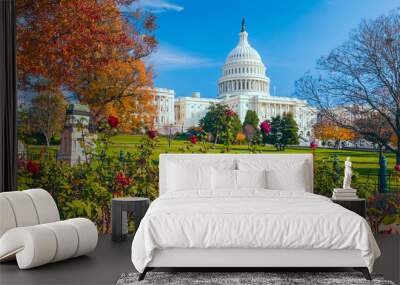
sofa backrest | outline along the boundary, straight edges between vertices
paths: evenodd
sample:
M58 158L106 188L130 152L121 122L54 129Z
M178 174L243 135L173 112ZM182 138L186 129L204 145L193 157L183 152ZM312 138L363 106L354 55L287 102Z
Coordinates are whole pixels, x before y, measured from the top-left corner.
M160 154L159 165L159 194L161 195L167 192L169 183L170 169L168 166L169 163L173 163L186 166L189 170L191 166L211 166L226 169L236 169L251 168L258 169L262 168L271 169L275 169L288 174L288 177L291 171L294 171L292 166L295 164L302 164L304 167L304 172L305 178L303 183L305 183L304 188L308 192L313 192L313 158L312 154Z
M12 228L28 226L59 221L60 219L58 210L54 200L48 192L42 189L28 189L30 190L5 192L0 193L0 237L7 231Z

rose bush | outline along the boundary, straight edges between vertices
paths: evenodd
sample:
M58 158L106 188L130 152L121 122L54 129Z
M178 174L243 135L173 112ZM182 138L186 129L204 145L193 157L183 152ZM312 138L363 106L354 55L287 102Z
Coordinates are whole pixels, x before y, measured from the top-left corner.
M197 137L194 135L189 138L189 139L191 143L195 145L196 143L197 145Z
M379 232L392 234L390 233L400 234L400 193L379 193L368 196L367 211L368 220L374 233L378 233Z
M33 175L38 175L40 171L40 164L36 162L32 161L28 161L26 165L26 167L27 171L31 173Z
M110 125L111 128L116 128L118 126L119 122L119 121L118 117L114 116L110 115L112 116L109 116L107 120L109 125Z
M270 133L272 128L268 120L265 121L260 124L260 127L261 131L267 135Z
M318 145L315 141L312 141L310 144L310 148L313 150L317 149Z
M102 132L98 133L93 148L84 141L80 142L85 145L85 150L88 161L72 166L62 161L43 159L39 161L28 161L25 166L24 162L19 162L18 175L19 189L40 188L46 189L54 198L59 208L62 218L87 217L96 223L100 232L106 233L110 232L111 226L110 211L112 197L135 196L147 197L153 200L158 196L158 163L154 159L154 151L157 147L158 139L147 137L143 138L132 153L125 153L121 151L119 157L110 151L110 138L115 132L116 122L118 118L110 123L108 118L106 124L102 126Z
M148 130L147 134L150 139L153 139L157 137L157 132L154 130Z

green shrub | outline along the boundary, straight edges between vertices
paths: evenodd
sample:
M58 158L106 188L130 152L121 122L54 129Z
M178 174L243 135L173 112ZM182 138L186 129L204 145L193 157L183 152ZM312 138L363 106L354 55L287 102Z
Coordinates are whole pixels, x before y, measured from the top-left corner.
M119 156L112 155L109 149L111 137L116 131L109 128L98 134L93 148L89 147L83 139L82 143L85 147L85 153L88 161L74 166L70 166L64 162L41 158L37 161L19 161L18 176L19 189L36 188L43 188L50 192L57 204L62 218L87 217L96 223L100 231L105 233L111 231L111 221L110 217L111 201L112 197L133 196L149 197L153 201L158 195L158 162L153 160L154 151L157 147L158 142L157 138L144 137L136 147L135 151L131 153L125 153L121 151Z
M326 158L319 160L315 159L314 166L314 193L326 196L331 198L333 189L341 187L342 179L339 174L343 172L343 168L338 163L336 158L332 157L326 159Z

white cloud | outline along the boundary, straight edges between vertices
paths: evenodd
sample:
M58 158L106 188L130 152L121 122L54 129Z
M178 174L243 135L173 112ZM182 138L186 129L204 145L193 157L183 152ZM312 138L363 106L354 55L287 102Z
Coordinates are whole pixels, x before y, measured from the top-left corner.
M146 60L147 63L153 65L157 70L164 69L189 69L206 67L215 66L217 63L208 58L204 57L180 50L168 45L159 45L157 51L153 52Z
M179 12L183 10L185 8L183 7L166 0L140 0L134 2L129 6L131 7L124 7L120 9L123 11L130 11L135 10L139 8L151 11L153 13L160 13L164 12L168 10L171 10Z

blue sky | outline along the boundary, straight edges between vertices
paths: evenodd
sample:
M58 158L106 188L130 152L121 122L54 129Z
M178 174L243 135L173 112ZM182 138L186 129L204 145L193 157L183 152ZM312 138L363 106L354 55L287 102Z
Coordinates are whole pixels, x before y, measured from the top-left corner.
M200 91L203 97L216 97L216 83L220 75L220 70L228 53L237 44L241 18L245 17L250 43L260 54L267 69L267 76L271 78L272 90L276 87L276 96L291 96L294 90L294 82L307 71L312 71L318 58L324 55L347 39L350 31L356 27L362 19L371 19L388 12L400 6L400 0L246 0L204 0L200 1L178 0L141 0L139 5L156 13L159 27L156 33L159 44L157 51L147 60L155 66L155 86L175 89L177 96L188 96L194 91Z

